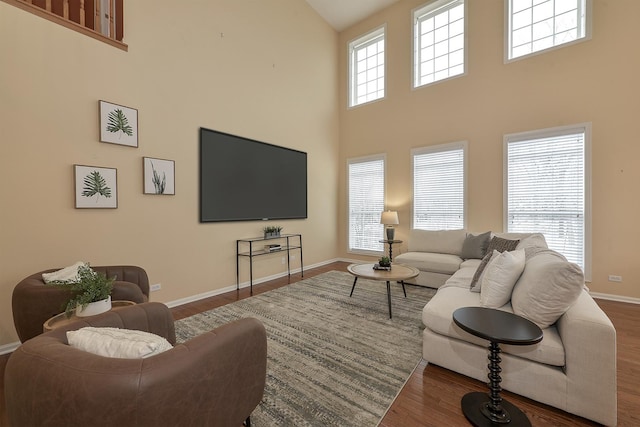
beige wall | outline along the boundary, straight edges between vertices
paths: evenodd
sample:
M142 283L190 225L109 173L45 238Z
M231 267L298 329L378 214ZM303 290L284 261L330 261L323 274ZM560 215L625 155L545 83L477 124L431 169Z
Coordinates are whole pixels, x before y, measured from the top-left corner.
M337 34L302 0L156 2L136 0L125 3L125 41L130 47L127 53L0 2L0 303L0 346L17 340L11 316L11 291L25 275L85 259L95 265L128 263L145 267L152 283L162 283L162 290L151 295L152 300L168 302L235 285L235 239L261 235L263 222L199 224L198 219L198 128L203 126L308 152L309 219L270 222L285 227L284 232L303 233L306 265L322 263L336 256L338 153L338 123ZM73 195L73 163L117 168L119 201L117 210L75 210ZM140 140L138 149L98 142L98 102L102 99L139 109ZM171 159L176 161L176 196L142 195L142 156ZM263 277L284 272L278 255L255 260L255 277ZM244 268L242 280L248 280L248 268Z
M340 34L340 128L339 243L341 257L363 258L347 253L346 190L346 162L348 158L380 153L387 153L386 186L387 208L399 210L400 222L396 235L405 242L397 253L405 251L411 212L411 149L455 141L468 140L468 171L467 228L474 231L502 229L503 135L507 134L586 122L592 122L592 202L593 258L591 291L640 298L640 271L636 249L640 236L637 220L640 209L640 169L636 164L640 155L637 127L640 110L639 91L640 57L637 46L640 29L634 22L640 11L640 3L635 0L594 0L593 36L591 40L507 64L503 62L504 0L468 0L468 26L467 75L415 90L411 90L412 44L411 11L426 1L403 0L395 5ZM386 23L386 96L384 100L347 110L347 42ZM623 283L612 283L607 280L609 274L622 275Z

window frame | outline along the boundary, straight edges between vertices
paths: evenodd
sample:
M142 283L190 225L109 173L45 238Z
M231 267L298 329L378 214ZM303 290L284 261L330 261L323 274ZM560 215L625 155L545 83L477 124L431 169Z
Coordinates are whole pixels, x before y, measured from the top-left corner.
M592 0L577 0L580 1L584 1L584 11L585 15L584 28L584 36L583 36L571 41L555 45L526 54L515 57L511 57L512 32L511 31L511 12L513 0L504 0L504 64L528 58L555 50L560 49L591 40L592 36L592 10L593 12Z
M376 102L380 101L386 98L386 90L387 62L386 58L387 54L386 45L386 23L352 40L347 43L348 82L348 97L347 104L348 108L354 108ZM384 62L384 75L383 80L384 86L382 96L371 100L358 103L356 93L357 90L355 60L356 48L364 44L368 45L381 36L385 46L383 54Z
M467 0L434 0L413 9L411 14L412 22L412 74L411 85L413 90L426 87L453 79L467 75L468 51L468 4ZM441 9L449 7L453 3L461 3L464 9L463 22L463 72L455 75L439 79L426 83L418 84L421 66L420 57L421 44L419 42L419 21L422 16L436 12Z
M379 222L379 216L386 208L386 187L387 159L386 153L350 158L346 162L346 178L347 201L346 205L347 229L347 239L346 244L348 253L372 256L379 256L384 254L384 244L378 242L379 249L351 248L351 217L350 213L351 197L351 180L350 167L352 164L372 162L382 161L383 170L382 199L382 208L378 217ZM384 239L384 225L379 223L379 235L376 241Z
M463 154L462 203L462 229L467 229L467 217L468 187L467 183L468 171L468 141L459 141L454 142L416 148L411 150L411 180L412 190L411 219L411 229L416 229L415 210L415 160L416 156L427 154L438 153L457 150L462 150ZM441 227L436 230L454 229L458 228L447 228Z
M592 189L591 146L592 130L590 121L576 124L508 134L504 135L503 144L503 231L508 233L509 229L508 209L509 195L508 190L509 186L508 177L508 144L511 142L517 142L554 137L559 137L584 132L584 163L583 167L584 175L584 234L583 239L584 243L583 254L584 265L583 270L586 282L591 282L592 264L592 214L591 197Z

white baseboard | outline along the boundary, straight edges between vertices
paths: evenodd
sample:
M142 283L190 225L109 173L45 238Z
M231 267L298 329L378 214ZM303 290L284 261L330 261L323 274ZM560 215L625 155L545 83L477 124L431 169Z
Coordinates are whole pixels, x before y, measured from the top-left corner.
M222 288L176 300L165 303L170 308L197 301L236 290L236 285L234 284ZM277 274L256 279L253 280L253 284L255 285L287 276L287 272L283 272ZM305 266L305 270L307 270L337 262L339 259L332 259L324 261L311 265ZM249 280L244 282L240 283L239 288L246 288L250 286ZM292 274L300 272L300 268L290 270Z
M593 298L613 301L629 303L636 304L640 304L640 298L630 297L604 293L592 292L588 292Z

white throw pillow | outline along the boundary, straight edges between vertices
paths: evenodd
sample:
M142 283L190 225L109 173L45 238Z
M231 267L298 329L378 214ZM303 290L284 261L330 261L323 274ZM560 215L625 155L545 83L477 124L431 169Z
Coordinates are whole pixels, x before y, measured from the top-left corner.
M551 250L532 257L527 263L524 272L514 288L511 302L514 313L530 320L543 329L555 323L578 298L584 287L584 274L578 265L564 261L553 255Z
M85 262L79 261L74 264L57 271L49 273L43 273L42 275L43 281L47 284L55 281L70 282L77 282L78 278L77 279L78 271L79 267L84 266Z
M67 339L70 346L94 354L107 357L132 359L149 357L171 349L172 345L163 337L148 332L107 327L85 327L75 331L66 331Z
M495 250L491 260L487 265L482 278L480 294L481 307L499 308L509 302L513 288L524 269L525 265L525 251L522 249L513 251L499 253Z

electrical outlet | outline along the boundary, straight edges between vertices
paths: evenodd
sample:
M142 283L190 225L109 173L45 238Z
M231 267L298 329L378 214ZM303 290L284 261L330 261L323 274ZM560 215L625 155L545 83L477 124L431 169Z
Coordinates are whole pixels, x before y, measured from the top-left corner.
M161 290L161 283L157 283L150 286L150 291L153 292Z
M622 276L614 275L609 275L608 278L609 281L614 282L622 282Z
M284 266L285 262L285 257L281 257L281 264L283 264Z
M296 255L291 255L291 260L295 260L296 259Z

